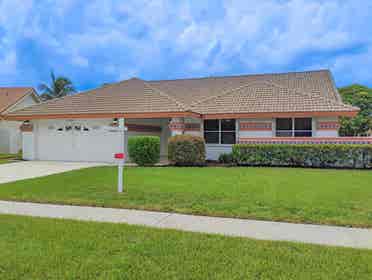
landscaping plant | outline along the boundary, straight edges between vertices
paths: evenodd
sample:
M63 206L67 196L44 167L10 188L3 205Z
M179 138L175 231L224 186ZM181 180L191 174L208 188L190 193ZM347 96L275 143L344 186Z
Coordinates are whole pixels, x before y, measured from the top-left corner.
M128 150L130 159L135 163L141 166L148 165L153 165L159 162L160 156L160 138L156 136L133 136L128 139Z
M233 146L233 157L235 162L240 165L265 166L291 166L314 167L356 168L372 168L372 145L330 144L245 144L238 144Z
M220 154L218 159L219 163L228 164L232 164L234 163L233 154L231 153L223 153L221 154Z
M206 156L205 153L205 143L202 137L187 135L178 135L170 138L168 142L168 158L171 163L175 165L184 166L197 166L204 165Z

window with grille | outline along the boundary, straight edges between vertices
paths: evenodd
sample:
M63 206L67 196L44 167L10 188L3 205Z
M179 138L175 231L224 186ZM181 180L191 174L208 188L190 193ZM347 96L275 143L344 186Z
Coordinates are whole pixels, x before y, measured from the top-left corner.
M276 121L276 136L279 137L311 137L312 135L312 118L277 118Z
M235 119L224 119L220 120L217 119L213 120L204 120L204 136L206 144L235 144L236 140L236 123Z

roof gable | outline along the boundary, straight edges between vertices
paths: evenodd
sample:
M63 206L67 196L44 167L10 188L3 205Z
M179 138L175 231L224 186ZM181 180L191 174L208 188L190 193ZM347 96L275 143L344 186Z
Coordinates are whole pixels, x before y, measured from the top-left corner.
M0 87L0 114L3 113L9 108L14 105L23 98L34 91L34 89L30 87Z

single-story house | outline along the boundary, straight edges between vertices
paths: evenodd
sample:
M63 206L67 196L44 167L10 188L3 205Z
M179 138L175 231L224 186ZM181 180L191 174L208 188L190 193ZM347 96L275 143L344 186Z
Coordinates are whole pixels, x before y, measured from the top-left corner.
M23 122L17 121L5 120L4 118L7 113L18 110L39 103L39 98L36 92L33 88L29 87L0 87L0 153L18 153L22 146L22 144L20 126Z
M31 160L95 161L112 162L114 152L126 151L128 138L134 135L158 135L161 140L161 156L167 156L167 141L170 136L180 134L201 135L205 140L208 159L217 159L219 154L231 151L233 143L304 143L314 143L338 142L339 118L343 116L355 116L359 109L343 103L335 86L331 73L327 70L314 71L277 74L271 74L147 81L135 78L108 85L81 93L52 100L7 114L8 120L22 120L24 158ZM365 141L354 138L345 140L350 142Z

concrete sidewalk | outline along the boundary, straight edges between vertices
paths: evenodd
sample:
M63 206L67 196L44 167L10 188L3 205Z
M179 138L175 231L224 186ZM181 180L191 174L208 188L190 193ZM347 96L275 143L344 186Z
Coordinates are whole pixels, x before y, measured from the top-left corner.
M0 214L12 214L43 217L72 219L81 220L120 223L124 223L136 225L142 225L159 228L165 228L196 232L220 234L231 236L236 236L267 240L286 241L291 241L324 245L372 249L372 229L348 228L344 227L273 222L240 219L197 216L169 213L146 211L106 208L43 204L18 202L0 201Z

